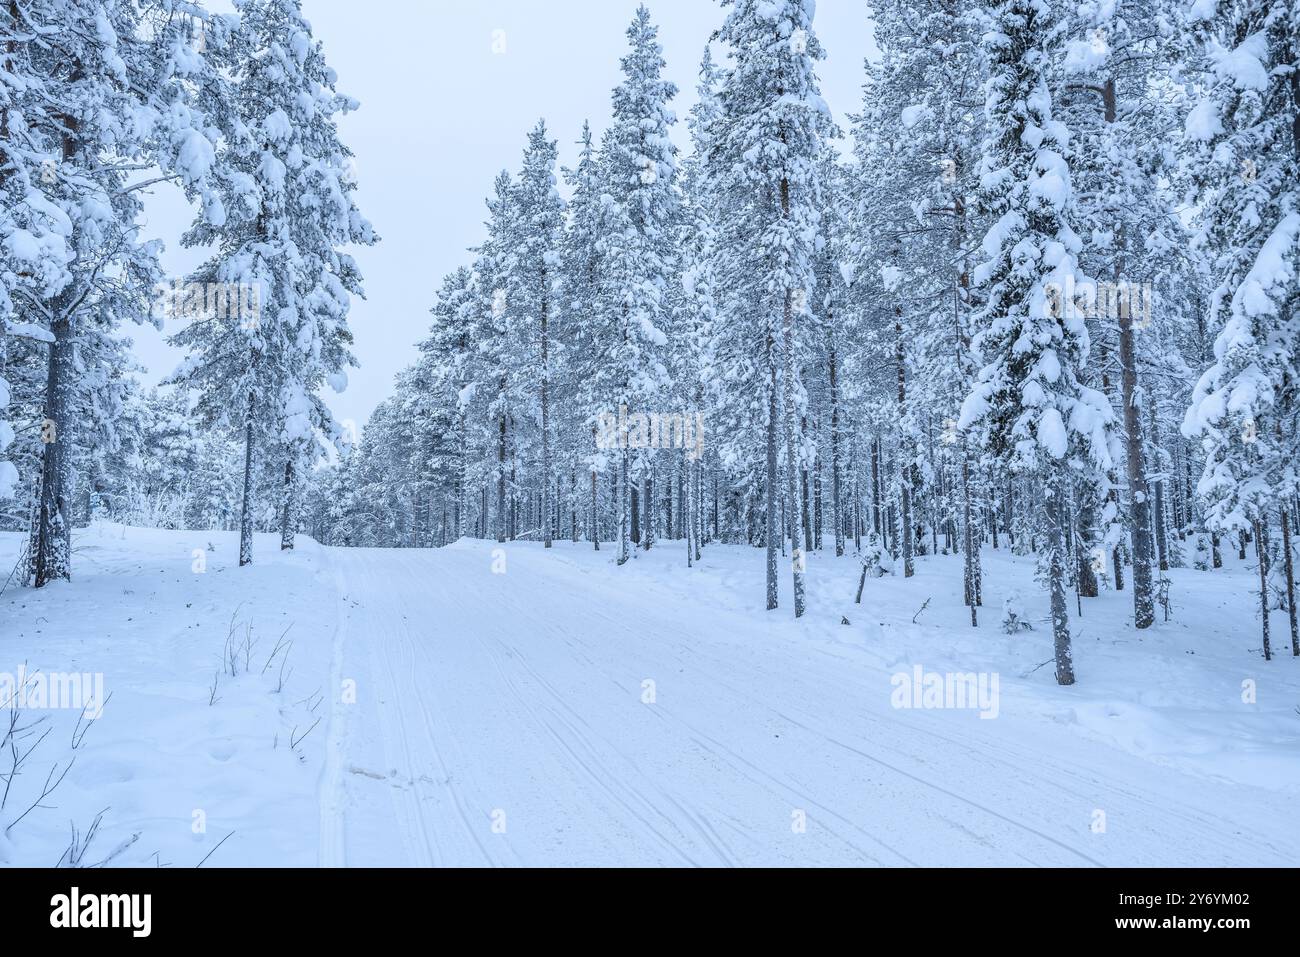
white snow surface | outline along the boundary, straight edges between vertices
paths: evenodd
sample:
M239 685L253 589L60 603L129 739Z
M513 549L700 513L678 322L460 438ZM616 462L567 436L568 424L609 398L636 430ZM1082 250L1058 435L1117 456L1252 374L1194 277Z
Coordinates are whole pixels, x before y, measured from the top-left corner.
M1300 786L1300 662L1286 648L1284 614L1275 618L1275 660L1261 660L1249 568L1225 548L1225 570L1173 570L1173 619L1141 634L1131 628L1131 591L1105 591L1073 621L1078 685L1061 689L1053 681L1046 595L1032 583L1032 560L985 548L982 626L973 630L961 601L960 557L919 557L914 579L870 578L856 606L857 562L823 553L808 557L809 613L793 621L786 572L779 612L763 610L762 551L715 544L688 570L682 542L665 542L621 568L589 545L462 542L441 550L324 549L300 534L298 551L281 554L276 536L257 536L255 565L237 568L237 535L99 525L76 532L74 581L32 591L11 584L0 599L0 671L102 672L112 698L75 753L69 744L76 712L47 711L50 728L0 817L5 826L35 797L50 765L76 758L63 785L0 840L0 864L47 866L106 808L90 859L118 852L111 864L194 866L226 839L204 865L1293 865L1300 857L1294 810ZM997 674L1000 692L996 719L971 710L895 710L891 677L914 670ZM214 680L232 619L238 642L252 626L251 671ZM1016 592L1035 630L1004 635L997 610ZM284 629L294 642L278 693L278 661L261 670ZM22 536L0 535L5 570L17 561ZM1255 682L1256 704L1243 701L1244 681Z

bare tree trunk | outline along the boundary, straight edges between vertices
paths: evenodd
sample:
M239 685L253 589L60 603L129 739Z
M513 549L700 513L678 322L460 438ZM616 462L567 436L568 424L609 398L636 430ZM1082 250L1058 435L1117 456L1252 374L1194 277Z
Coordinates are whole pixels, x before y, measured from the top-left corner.
M39 588L54 580L70 579L72 466L71 450L72 426L72 393L77 376L73 319L65 312L72 304L62 297L53 303L57 319L52 325L53 342L49 345L45 405L45 420L40 428L43 446L35 544L31 562L35 587Z
M245 429L245 459L243 493L241 509L240 536L240 550L239 563L241 567L252 563L253 533L252 508L253 484L255 396L250 392Z
M695 530L695 558L697 562L701 557L702 542L705 534L705 521L703 507L703 478L701 465L698 459L691 462L691 470L695 488L694 497L695 507L692 520Z
M1076 484L1078 507L1076 511L1076 570L1079 595L1083 597L1099 597L1099 584L1094 562L1092 545L1096 519L1091 496L1088 489Z
M1255 536L1257 549L1260 586L1260 601L1263 647L1265 660L1271 660L1269 609L1267 582L1269 570L1269 559L1262 521L1257 519L1254 523Z
M630 521L630 540L633 546L639 546L642 540L641 501L641 495L640 488L635 484L631 482L629 465Z
M690 468L690 463L686 456L687 452L683 451L681 461L683 479L679 486L684 495L683 508L679 524L686 540L687 568L693 567L695 557L695 522L690 517L693 513L694 486L692 482L684 475Z
M1150 509L1140 411L1137 405L1138 380L1131 310L1122 310L1119 319L1119 333L1122 397L1125 428L1125 445L1128 481L1131 498L1131 522L1135 615L1135 628L1146 629L1153 625L1155 618L1153 583L1153 563Z
M1066 565L1067 557L1064 464L1052 462L1049 466L1051 471L1046 485L1047 499L1045 506L1048 530L1048 556L1051 609L1057 682L1061 685L1072 685L1075 681L1072 662L1072 653L1066 593Z
M600 551L600 536L598 502L598 479L597 472L593 469L591 473L591 535L594 551ZM596 430L593 425L593 440Z
M766 458L766 572L767 610L775 610L778 606L778 572L777 477L777 419L778 413L777 390L777 376L774 351L775 346L770 333L767 341L770 378L769 387Z
M799 447L796 437L794 402L795 395L794 378L796 372L793 303L793 290L786 289L783 323L784 357L784 426L787 455L788 515L790 539L792 543L792 565L795 618L801 617L805 610L805 553L800 546L804 537L797 485L800 464L798 455ZM783 206L788 212L788 184L782 182Z
M800 469L801 481L800 491L801 495L801 521L804 532L803 538L805 553L814 551L813 531L810 513L810 493L808 468L804 467Z
M1282 505L1280 517L1283 539L1284 563L1286 579L1288 613L1293 656L1300 656L1300 629L1295 601L1295 587L1293 561L1291 545L1291 528L1286 507Z
M629 450L625 447L621 451L617 481L618 485L617 505L618 509L618 531L617 564L621 566L627 562L630 556L629 539L629 531L631 490L629 460Z
M1164 503L1164 483L1163 479L1157 479L1154 484L1154 508L1152 514L1152 520L1154 528L1158 560L1158 567L1161 572L1169 571L1167 531Z
M881 478L880 474L881 452L879 436L875 436L872 440L871 474L872 480L872 507L871 505L873 532L877 535L881 535L883 523L881 500Z
M914 548L911 493L912 489L912 463L910 453L910 441L904 437L900 439L899 448L899 538L903 567L903 577L909 578L914 576ZM894 311L895 315L897 398L898 419L901 427L906 428L906 382L905 349L900 307L896 306Z
M855 470L854 477L854 485L853 508L850 518L853 524L853 535L855 552L861 552L861 537L863 526L861 511L862 504L858 477Z
M966 603L970 608L971 622L972 627L978 627L978 613L980 585L978 580L980 572L977 554L978 543L974 531L974 519L972 511L969 471L969 450L963 440L962 454L963 518L964 534L963 544L964 556L964 591Z
M497 467L497 539L498 543L505 543L507 536L506 487L506 473L505 468L507 437L507 423L504 408L499 414L499 425ZM500 384L500 395L504 397L505 385L504 379Z
M292 460L285 464L284 486L281 525L281 551L294 550L296 523L296 489L295 472Z
M31 558L31 567L35 587L39 588L54 580L70 579L73 476L72 445L73 395L77 379L75 337L75 312L80 294L69 288L51 301L51 333L55 340L49 345L44 419L41 430L43 449L34 546ZM73 116L61 115L64 132L61 141L61 153L64 164L75 161L80 151L80 120ZM80 63L73 67L73 80L84 76ZM8 134L9 112L6 108L4 118ZM17 13L16 7L10 3L10 16Z
M654 542L654 526L656 515L653 496L657 484L653 472L653 463L646 470L643 480L644 494L641 511L642 520L641 535L643 548L649 550Z
M541 374L540 392L542 444L543 536L544 548L548 549L553 547L551 483L553 470L552 451L550 436L550 375L549 312L550 282L547 269L543 267L540 276L540 285L542 292L540 311L540 340ZM558 511L558 494L553 507Z
M842 498L840 455L840 422L837 351L833 339L829 345L829 365L831 416L831 469L832 515L835 531L835 555L841 558L845 552L845 539L841 508Z

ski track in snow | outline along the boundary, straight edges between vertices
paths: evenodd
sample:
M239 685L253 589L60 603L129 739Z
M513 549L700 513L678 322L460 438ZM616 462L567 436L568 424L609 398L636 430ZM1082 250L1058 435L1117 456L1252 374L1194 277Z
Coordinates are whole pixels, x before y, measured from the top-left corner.
M347 710L342 701L342 657L347 635L347 625L344 608L342 580L336 564L330 559L331 549L320 549L329 568L332 585L336 593L334 634L331 646L330 687L334 691L326 697L331 703L326 741L326 755L320 785L321 825L318 862L321 867L346 867L343 766L346 741Z
M1084 866L1295 861L1296 842L1247 836L1250 815L1276 813L1286 805L1279 796L1202 780L1039 723L1007 733L1012 717L980 722L973 713L894 711L888 705L888 669L763 634L766 628L699 595L690 603L652 578L607 588L604 561L508 544L508 573L491 574L491 545L465 542L439 551L328 549L346 618L335 641L335 682L364 668L354 715L335 709L326 766L352 773L323 776L321 863L440 865L929 865L949 863ZM1087 826L1094 808L1105 809L1111 834L1094 836ZM656 682L656 703L641 701L643 679ZM794 813L806 813L806 833L791 828ZM361 732L335 738L343 721ZM349 750L332 762L336 740ZM492 826L504 814L504 834Z

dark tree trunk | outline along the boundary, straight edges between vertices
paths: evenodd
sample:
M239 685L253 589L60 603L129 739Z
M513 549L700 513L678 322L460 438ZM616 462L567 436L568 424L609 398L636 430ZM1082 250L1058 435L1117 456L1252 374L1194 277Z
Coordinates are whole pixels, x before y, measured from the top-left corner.
M1089 490L1077 484L1078 506L1076 514L1076 558L1078 590L1080 596L1094 598L1099 595L1099 585L1092 545L1096 519Z
M243 492L240 527L240 552L239 563L241 567L252 563L253 535L252 500L254 484L253 479L254 443L255 395L250 394L245 427L245 458Z
M506 496L506 473L505 468L507 437L507 423L504 411L499 414L497 469L497 540L500 544L506 541L508 531L507 527ZM500 386L502 395L504 395L505 384L503 381Z
M801 473L801 519L804 531L804 546L805 552L812 552L814 548L813 531L810 510L810 498L809 475L807 468L802 468Z
M778 571L777 480L777 421L778 413L777 390L777 376L774 351L774 342L769 334L768 349L770 380L769 385L766 460L766 606L769 611L778 608Z
M843 557L845 550L845 539L841 508L842 497L840 457L840 420L837 351L833 339L829 347L829 367L831 414L831 468L832 518L835 530L835 552L837 557Z
M1071 639L1066 599L1067 525L1065 494L1064 465L1052 462L1047 488L1048 560L1051 607L1057 682L1061 685L1072 685L1075 680L1072 662Z
M1260 602L1263 648L1265 660L1271 660L1269 608L1267 581L1269 572L1269 557L1262 522L1257 519L1254 524L1258 561L1260 588Z
M898 533L903 564L903 576L908 579L914 575L914 543L912 521L912 464L910 456L910 442L905 438L899 441L899 476L900 484ZM905 427L906 413L906 382L905 349L900 307L895 306L895 315L897 402L899 425Z
M881 502L881 489L880 464L881 454L880 441L878 437L873 437L872 446L871 472L872 478L872 522L874 534L881 535L883 530L883 522Z
M1148 485L1146 477L1145 450L1141 427L1140 410L1137 406L1138 383L1132 314L1125 309L1119 318L1121 385L1125 430L1124 434L1128 481L1131 499L1131 521L1135 615L1135 628L1140 629L1151 628L1155 619L1153 583L1153 552Z
M74 330L72 317L64 315L51 326L54 342L49 345L45 405L45 419L41 426L42 466L32 567L35 587L39 588L54 580L70 578L71 532L72 459L71 455L72 395L76 380ZM71 305L60 299L53 304L57 315Z
M552 451L550 437L549 300L550 283L547 271L544 267L541 271L540 343L541 373L540 391L542 444L542 481L543 544L546 549L553 548L552 510L558 511L558 486L555 503L551 502L551 483L553 470Z
M963 441L962 458L963 515L963 549L964 593L965 603L970 607L971 627L978 627L978 611L980 592L980 570L978 562L978 544L974 529L969 472L969 451Z
M1290 633L1293 652L1293 656L1300 656L1300 629L1298 625L1297 610L1295 602L1295 589L1293 559L1291 544L1291 528L1286 507L1282 506L1280 520L1283 538L1284 566L1285 570Z
M296 525L296 490L295 471L292 461L288 461L285 466L281 526L281 551L294 550Z

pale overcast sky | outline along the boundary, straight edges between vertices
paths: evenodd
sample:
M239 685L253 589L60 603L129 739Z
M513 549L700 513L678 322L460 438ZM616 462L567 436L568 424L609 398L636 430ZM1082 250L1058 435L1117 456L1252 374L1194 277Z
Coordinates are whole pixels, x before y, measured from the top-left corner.
M374 407L390 393L394 374L413 360L428 325L428 311L441 276L470 260L466 250L483 239L484 201L500 168L518 169L527 131L542 117L560 144L561 164L572 165L583 120L589 118L597 137L609 120L611 90L619 80L619 59L627 47L624 33L640 0L303 0L303 8L339 77L339 89L360 101L362 107L340 123L344 140L356 154L360 207L384 240L376 247L355 251L365 277L366 301L355 301L350 318L360 368L349 371L350 385L343 395L325 394L337 416L362 426ZM875 50L865 0L819 0L814 27L829 56L819 65L823 94L841 125L860 107L863 59ZM696 71L704 48L725 14L714 0L645 0L660 31L669 76L681 89L674 106L679 118L678 142L686 145L685 116L695 100ZM180 248L175 241L191 216L180 195L159 191L150 202L148 233L168 240L167 269L180 276L203 256ZM180 358L150 326L130 330L150 385L169 372ZM229 9L221 0L213 0L212 9Z

